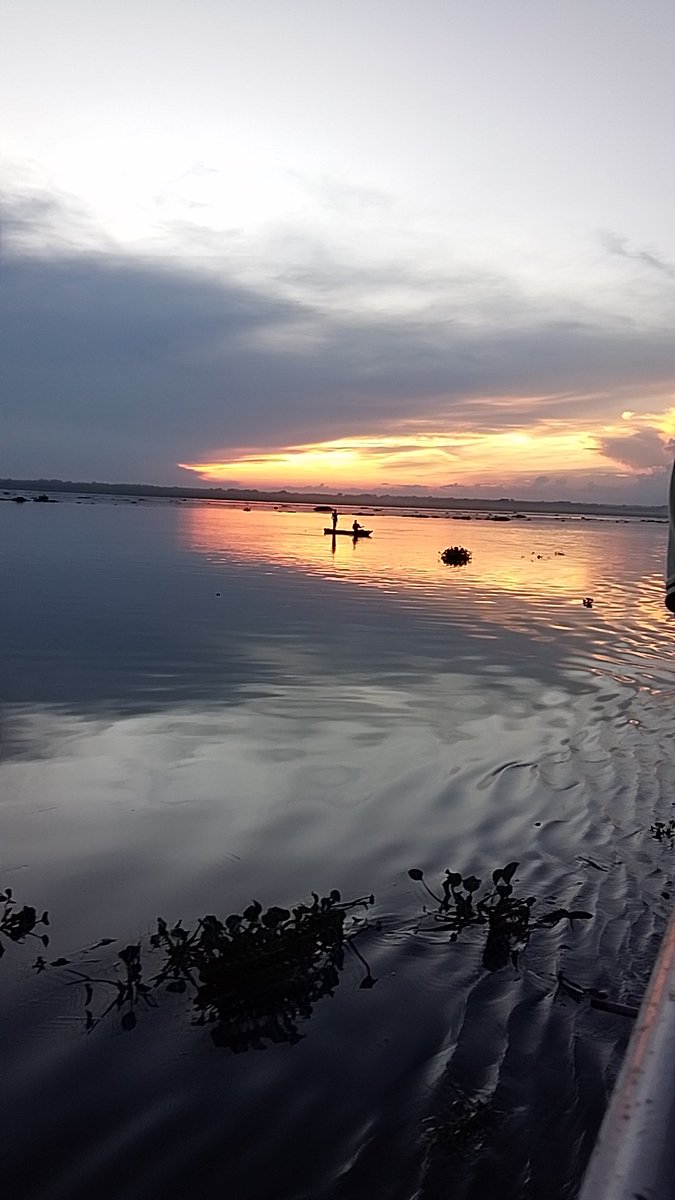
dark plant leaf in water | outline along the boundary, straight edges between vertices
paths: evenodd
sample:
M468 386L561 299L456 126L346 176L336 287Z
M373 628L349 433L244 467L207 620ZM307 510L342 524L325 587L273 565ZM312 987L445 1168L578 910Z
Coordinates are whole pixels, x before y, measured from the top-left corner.
M462 876L461 874L449 871L446 871L446 876L450 885L453 889L457 888L461 885L462 881Z
M506 883L510 883L518 867L519 863L516 861L506 864L508 865L502 869L502 876Z
M58 967L63 966L69 964L70 960L64 957L61 957L52 961L49 965L53 967Z
M409 876L414 880L421 881L424 875L423 871L417 868L413 868L408 871Z
M481 884L481 880L472 875L464 879L464 886L467 891L471 893L477 891Z
M262 911L262 906L257 901L253 901L244 911L243 915L246 920L252 923L257 921Z
M370 989L375 986L377 980L369 974L361 981L360 986L361 989Z
M592 918L592 914L580 910L572 912L563 908L557 909L541 917L536 921L536 925L542 927L552 927L564 919L580 919L584 920Z
M263 924L269 928L274 928L286 921L290 918L290 911L279 907L271 906L264 914L262 918Z
M123 1015L121 1019L121 1028L126 1031L129 1031L135 1028L137 1021L135 1013L131 1010Z
M186 991L187 985L184 979L175 979L167 985L167 991L174 993L183 993Z
M139 959L140 953L140 944L133 945L131 944L120 951L118 957L127 965L131 965Z

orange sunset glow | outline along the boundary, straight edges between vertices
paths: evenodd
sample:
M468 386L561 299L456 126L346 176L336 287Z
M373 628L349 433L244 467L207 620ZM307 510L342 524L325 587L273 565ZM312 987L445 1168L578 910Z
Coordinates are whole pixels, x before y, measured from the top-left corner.
M373 539L365 545L353 546L351 539L332 540L323 535L323 518L313 513L258 510L244 514L236 509L204 506L186 509L181 514L181 532L189 549L218 559L224 553L240 561L264 562L346 580L358 586L391 592L422 589L444 601L453 574L439 562L438 549L455 534L459 526L442 518L419 523L415 531L415 553L411 556L408 523L381 511L369 517L365 524L376 527ZM554 593L565 598L585 595L592 583L593 566L578 528L546 527L532 532L532 526L513 524L506 539L503 528L486 522L475 522L470 529L475 562L453 578L463 586L484 592L484 579L489 577L493 589L522 596ZM543 552L532 570L533 543ZM552 543L568 552L559 557L553 555ZM352 514L343 516L349 525Z
M420 432L414 422L406 423L397 434L347 437L319 442L278 447L241 448L220 459L178 464L206 482L234 482L256 488L330 486L336 489L373 489L420 485L441 488L453 484L484 484L551 473L600 472L622 475L637 473L646 468L621 457L621 448L637 435L653 434L657 456L666 451L666 440L675 433L675 409L663 413L638 415L628 409L617 415L616 421L610 424L545 421L525 428L496 432L478 432L465 429L457 432Z

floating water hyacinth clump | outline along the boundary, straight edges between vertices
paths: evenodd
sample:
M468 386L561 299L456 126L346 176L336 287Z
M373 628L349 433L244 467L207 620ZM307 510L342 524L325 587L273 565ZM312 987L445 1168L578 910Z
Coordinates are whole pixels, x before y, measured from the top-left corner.
M119 951L114 973L94 976L86 963L60 958L50 963L40 956L34 966L39 973L50 967L67 967L73 983L84 988L85 1028L90 1031L110 1014L118 1014L123 1031L135 1029L141 1012L158 1007L159 990L187 996L191 1004L194 1024L209 1027L213 1044L237 1053L275 1043L300 1041L299 1023L309 1018L316 1002L335 993L349 950L365 972L359 986L368 990L375 984L366 960L353 943L368 924L361 912L375 904L373 895L345 902L336 889L323 898L312 892L312 904L300 903L291 910L273 905L265 911L257 901L222 920L213 915L203 916L192 930L179 921L172 926L160 918L147 948L140 941ZM153 974L153 956L160 952L162 960ZM102 993L110 998L96 1004ZM108 944L114 939L105 939L96 946Z
M472 555L470 551L464 547L460 546L451 546L442 551L440 555L441 561L447 565L454 566L461 566L466 565L471 561Z
M208 1028L213 1045L237 1053L281 1043L297 1043L302 1037L301 1027L321 999L335 995L349 954L362 975L357 986L368 991L378 983L357 943L369 931L379 931L381 922L368 920L376 898L371 894L345 901L335 888L323 896L311 891L311 900L286 908L274 904L265 910L257 900L223 918L208 914L190 926L158 918L154 933L118 950L114 957L90 955L118 940L106 936L73 956L48 959L40 953L32 966L38 975L52 968L65 969L66 982L83 996L84 1028L89 1033L108 1017L117 1018L123 1032L137 1029L141 1016L158 1007L165 992L187 1001L193 1024ZM515 860L493 871L490 882L446 869L437 886L429 887L420 868L411 868L407 874L424 888L434 907L423 909L424 926L448 932L453 943L466 931L482 927L484 938L482 964L488 972L517 962L534 931L590 919L591 913L558 907L534 917L535 896L518 896L513 886L518 864ZM45 948L50 938L35 927L48 924L49 917L30 906L17 907L10 888L0 893L0 954L3 940L20 944L37 937ZM671 828L659 822L654 836L670 836Z
M510 962L516 967L519 955L526 947L533 931L543 928L551 928L563 920L589 920L593 914L580 910L555 909L535 919L531 913L537 898L530 896L523 898L515 896L511 882L519 864L512 862L492 872L492 888L488 887L479 895L483 881L472 875L466 876L447 870L441 882L441 896L426 885L423 871L418 868L409 869L408 875L414 880L420 882L438 906L430 915L435 927L450 931L450 941L454 942L466 928L478 926L487 926L487 937L482 959L484 968L489 971L499 970Z

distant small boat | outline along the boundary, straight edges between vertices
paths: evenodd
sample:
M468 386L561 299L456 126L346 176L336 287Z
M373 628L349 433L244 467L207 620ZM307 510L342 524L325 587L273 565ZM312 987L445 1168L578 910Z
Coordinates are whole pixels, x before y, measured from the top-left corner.
M333 536L337 535L348 536L353 538L370 537L373 530L361 529L354 531L351 529L340 529L324 528L324 534Z

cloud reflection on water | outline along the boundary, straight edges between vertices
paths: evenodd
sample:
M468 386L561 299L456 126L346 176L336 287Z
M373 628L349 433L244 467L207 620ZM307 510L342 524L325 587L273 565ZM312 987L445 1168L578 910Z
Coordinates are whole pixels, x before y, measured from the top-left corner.
M18 591L8 608L3 745L3 882L50 911L53 958L107 935L140 941L158 912L187 919L249 903L286 904L312 888L335 887L348 897L372 888L383 916L383 936L372 939L378 988L342 987L312 1015L312 1033L296 1051L228 1058L227 1086L194 1037L189 1046L167 1002L138 1036L80 1039L75 1001L54 1039L53 974L39 979L43 1006L32 1007L19 970L9 1061L17 1155L25 1166L25 1138L43 1096L38 1126L50 1142L30 1167L54 1196L120 1193L120 1135L134 1163L161 1178L161 1187L140 1179L137 1195L171 1195L195 1167L222 1190L223 1145L236 1196L273 1178L277 1196L297 1196L308 1127L331 1149L306 1165L306 1194L332 1196L339 1178L358 1195L381 1189L384 1163L395 1191L406 1168L416 1176L420 1129L429 1113L448 1144L446 1095L492 1096L510 1123L490 1141L494 1179L514 1178L529 1145L540 1155L539 1180L557 1152L564 1178L576 1176L585 1151L576 1126L593 1129L615 1041L553 999L561 954L570 977L615 992L622 976L642 984L664 915L668 849L648 835L649 822L671 814L672 623L660 600L663 529L634 524L414 521L378 514L370 544L340 543L333 557L320 514L183 506L65 506L1 516L16 533L10 556ZM528 946L526 969L476 975L481 950L468 941L448 953L404 924L420 907L405 872L420 864L431 879L447 866L480 874L521 856L524 892L598 914L573 939L555 930ZM452 572L438 561L438 550L457 540L473 549L471 566ZM437 1189L429 1182L423 1195L446 1195L448 1156L443 1148ZM148 1113L177 1159L158 1153ZM246 1135L259 1121L265 1130L247 1159ZM551 1139L551 1103L563 1129ZM581 1053L592 1079L577 1077ZM73 1096L70 1117L58 1099Z

